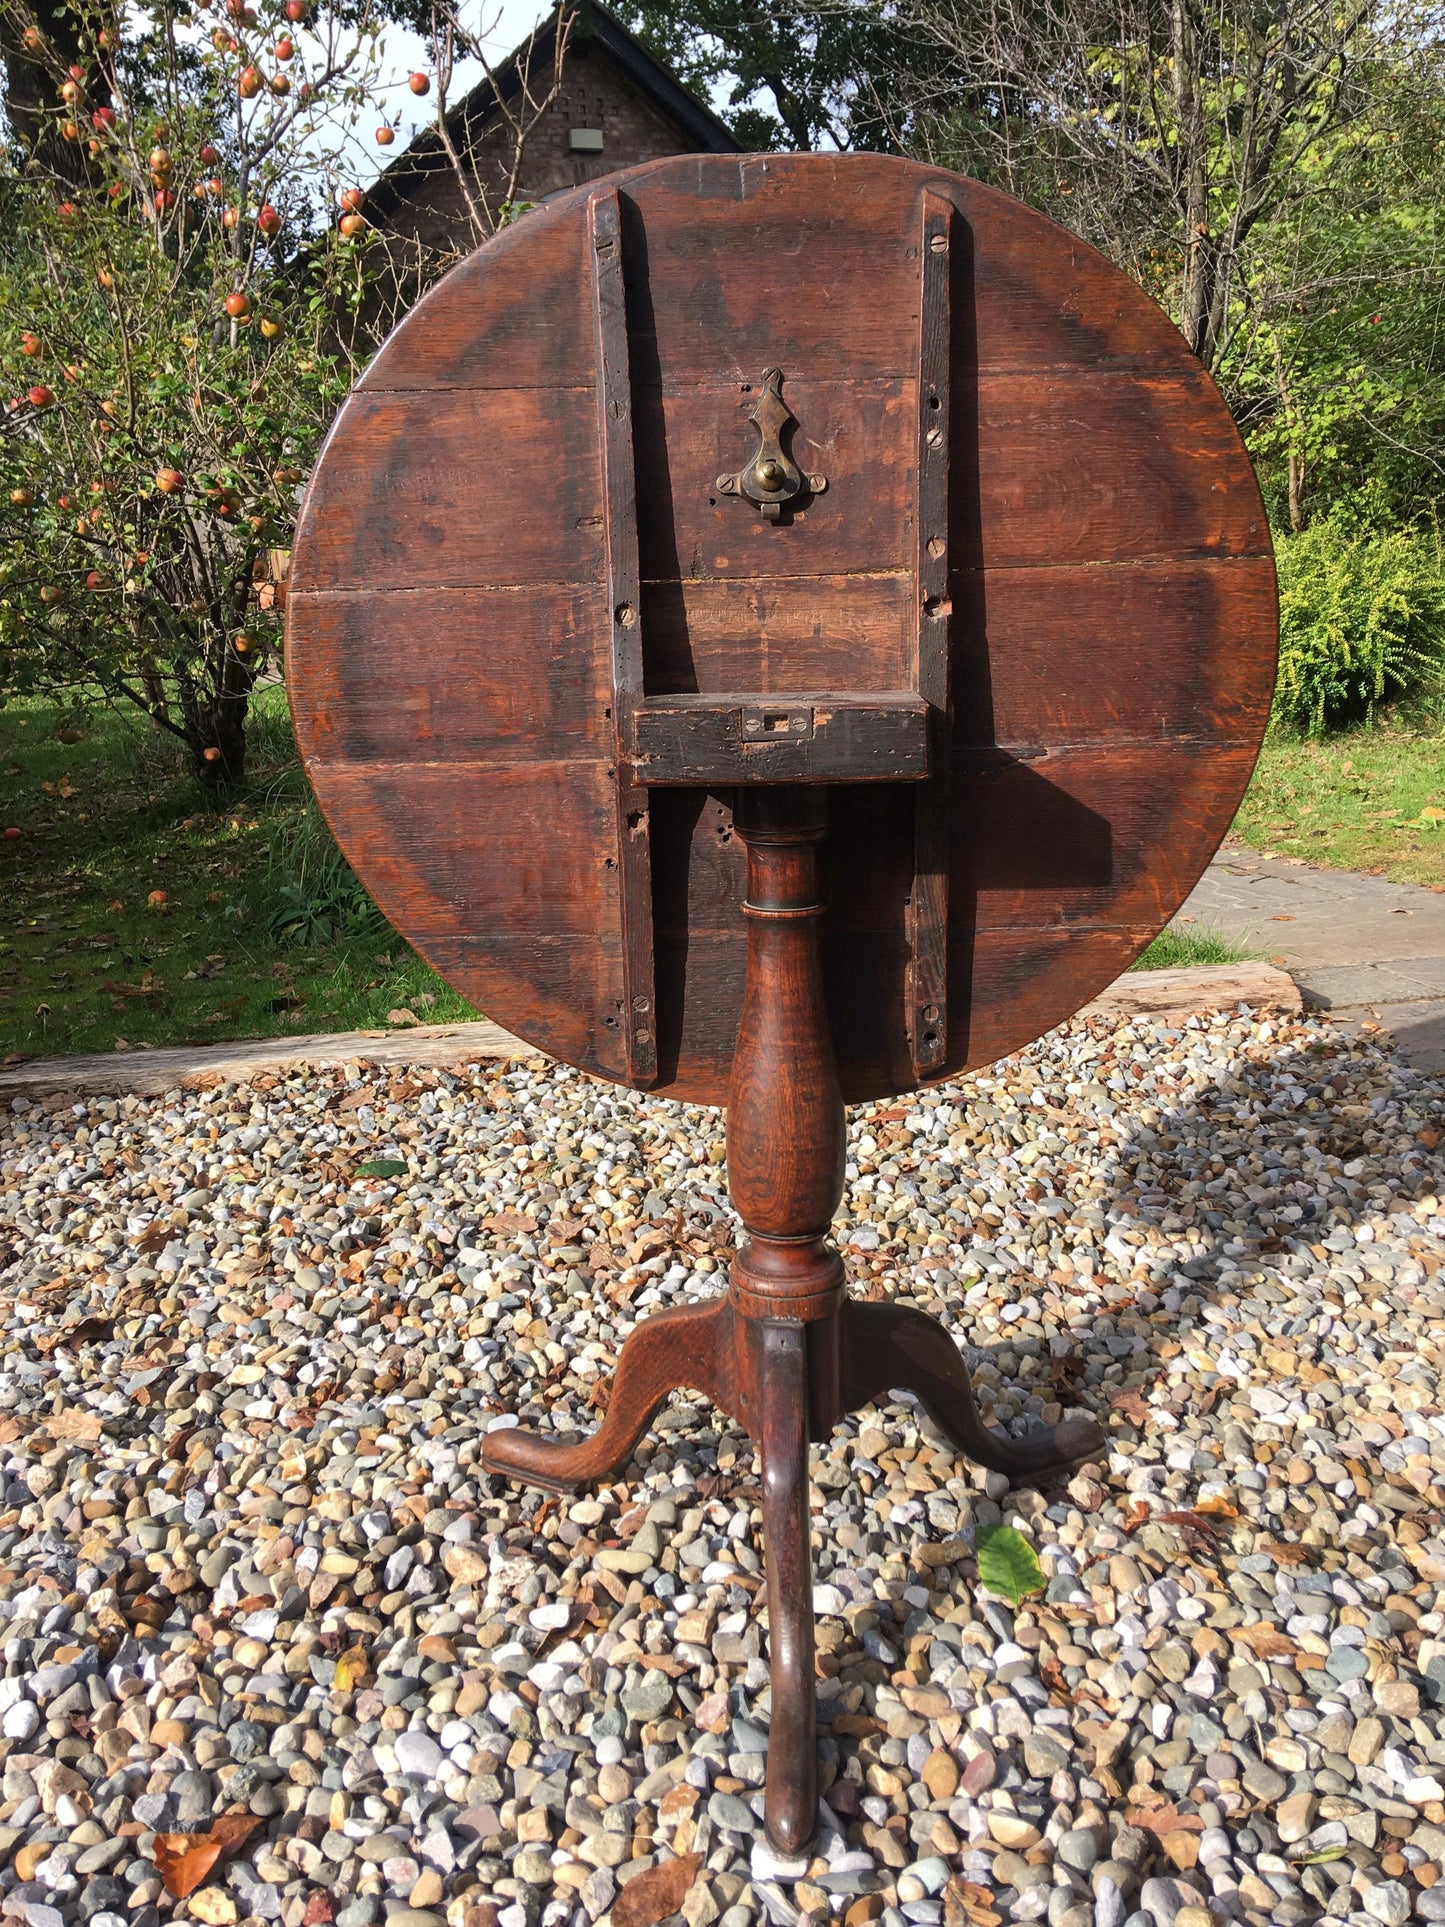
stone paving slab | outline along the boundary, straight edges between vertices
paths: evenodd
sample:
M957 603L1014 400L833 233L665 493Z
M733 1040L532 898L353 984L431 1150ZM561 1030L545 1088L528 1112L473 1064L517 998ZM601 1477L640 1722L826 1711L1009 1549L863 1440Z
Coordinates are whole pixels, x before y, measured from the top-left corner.
M1442 892L1348 872L1318 868L1290 858L1270 858L1232 841L1221 849L1183 907L1177 920L1187 930L1189 918L1251 948L1282 956L1290 969L1445 957L1445 839L1441 841Z
M1407 1060L1420 1070L1445 1070L1445 880L1438 890L1312 866L1298 859L1270 857L1231 841L1222 848L1174 921L1179 931L1210 930L1243 947L1261 950L1289 969L1309 1006L1325 1010L1348 1027L1372 1024L1387 1026ZM1445 879L1445 844L1442 840L1441 873Z

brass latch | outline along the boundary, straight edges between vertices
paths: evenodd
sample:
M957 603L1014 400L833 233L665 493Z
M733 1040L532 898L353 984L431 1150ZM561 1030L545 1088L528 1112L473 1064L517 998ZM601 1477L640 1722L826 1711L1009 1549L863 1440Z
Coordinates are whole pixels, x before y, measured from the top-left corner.
M771 367L762 375L762 392L749 417L759 433L759 446L751 462L735 475L718 476L715 487L720 494L740 494L757 506L768 521L778 520L782 506L805 491L816 496L827 487L826 476L801 472L783 449L780 438L783 429L796 419L781 397L782 371Z

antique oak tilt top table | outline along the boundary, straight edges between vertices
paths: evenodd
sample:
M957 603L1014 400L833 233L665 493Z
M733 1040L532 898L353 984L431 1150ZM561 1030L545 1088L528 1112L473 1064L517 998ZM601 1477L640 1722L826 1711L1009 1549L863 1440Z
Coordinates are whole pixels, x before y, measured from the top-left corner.
M535 209L462 263L399 325L341 412L307 494L293 560L287 659L296 735L327 821L384 912L450 983L491 1017L569 1063L636 1088L727 1107L729 1188L747 1233L723 1297L651 1315L624 1345L603 1424L584 1440L506 1428L486 1438L488 1468L558 1489L616 1471L672 1388L700 1389L749 1431L761 1454L772 1702L765 1825L777 1848L805 1847L817 1818L807 1447L849 1411L908 1387L963 1454L1021 1480L1045 1477L1102 1449L1089 1417L1014 1439L981 1422L955 1341L921 1311L849 1300L828 1230L844 1180L844 1103L908 1090L1013 1052L1068 1016L1131 961L1183 901L1223 836L1253 767L1273 685L1277 596L1266 520L1246 455L1218 393L1163 312L1083 242L1000 194L953 175L880 156L679 157L615 175Z

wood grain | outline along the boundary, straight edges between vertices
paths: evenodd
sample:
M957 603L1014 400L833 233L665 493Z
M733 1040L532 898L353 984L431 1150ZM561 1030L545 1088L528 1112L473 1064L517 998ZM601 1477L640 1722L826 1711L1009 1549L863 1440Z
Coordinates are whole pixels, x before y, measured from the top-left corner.
M946 552L948 747L947 1071L1020 1047L1111 981L1188 893L1237 807L1266 717L1274 662L1274 587L1267 528L1248 461L1219 395L1159 308L1074 237L974 182L877 156L715 156L659 162L616 178L638 513L641 696L877 692L915 688L920 545L917 444L924 198L952 207ZM633 1081L619 1028L629 1003L621 948L614 679L586 190L540 207L468 259L410 315L338 418L304 507L294 560L287 668L299 741L327 818L389 917L489 1017L574 1063ZM721 1102L742 1008L744 855L726 790L647 790L660 1090ZM916 810L912 784L832 788L822 852L824 973L844 1092L852 1099L910 1086L908 972ZM752 452L746 417L772 364L796 418L789 453L829 485L772 525L714 483Z

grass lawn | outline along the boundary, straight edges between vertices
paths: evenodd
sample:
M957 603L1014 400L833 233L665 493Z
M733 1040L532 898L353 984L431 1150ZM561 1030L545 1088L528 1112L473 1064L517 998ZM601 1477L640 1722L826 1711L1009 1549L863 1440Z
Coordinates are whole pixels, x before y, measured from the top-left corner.
M282 690L270 687L258 697L252 734L251 778L244 791L214 806L204 799L168 740L145 723L98 708L81 717L35 701L0 709L0 816L21 835L0 842L0 1054L32 1056L195 1041L387 1027L388 1012L405 1008L426 1023L475 1015L364 902L319 819L295 760Z
M475 1015L373 910L331 843L296 763L282 690L263 689L253 707L250 778L244 791L214 803L202 797L174 745L144 722L99 707L82 716L34 701L0 709L0 818L21 833L0 843L6 909L0 917L0 1056L31 1056L247 1037L388 1028L392 1011L409 1011L421 1022L455 1021ZM1383 729L1319 744L1271 741L1234 827L1247 843L1320 862L1445 887L1445 809L1445 736ZM1212 932L1170 930L1150 945L1135 969L1233 962L1245 954Z
M1253 847L1302 858L1326 866L1382 875L1395 880L1445 888L1445 735L1438 729L1416 733L1389 726L1353 733L1319 743L1270 739L1235 823L1233 832Z

